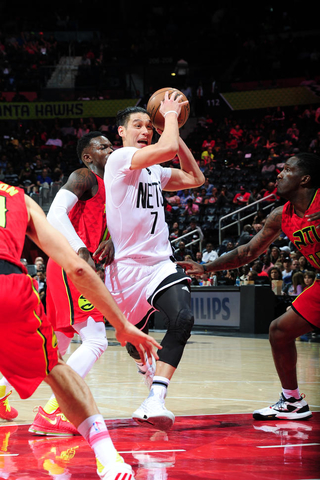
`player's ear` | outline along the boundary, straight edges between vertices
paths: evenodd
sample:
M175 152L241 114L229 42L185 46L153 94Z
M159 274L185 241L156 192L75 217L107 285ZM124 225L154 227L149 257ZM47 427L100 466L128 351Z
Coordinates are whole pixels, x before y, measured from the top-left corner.
M92 163L92 159L90 154L88 153L83 153L82 158L83 162L86 163Z
M122 125L121 124L118 128L118 133L120 137L123 137L124 135L124 126Z
M311 180L311 176L309 175L303 175L301 179L301 185L304 186L308 184L308 182L309 184Z

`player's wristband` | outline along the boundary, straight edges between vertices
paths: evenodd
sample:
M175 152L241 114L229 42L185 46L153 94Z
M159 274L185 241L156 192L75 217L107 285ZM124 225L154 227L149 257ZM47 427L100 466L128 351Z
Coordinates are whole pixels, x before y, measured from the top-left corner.
M206 273L207 272L207 268L205 264L202 264L204 272Z
M178 118L178 112L174 111L170 110L172 111L169 111L163 114L165 115L162 116L166 117L167 114L171 113L175 113L177 116Z

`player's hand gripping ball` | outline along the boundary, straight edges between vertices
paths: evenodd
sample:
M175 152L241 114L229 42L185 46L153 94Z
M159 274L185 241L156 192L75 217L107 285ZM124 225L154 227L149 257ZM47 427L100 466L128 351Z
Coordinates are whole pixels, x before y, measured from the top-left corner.
M180 91L175 88L170 87L164 88L158 90L152 94L149 100L146 108L150 116L153 126L157 129L164 130L164 118L160 111L159 111L162 99L163 101L165 94L166 90L169 92L169 96L171 96L172 92L176 92L176 96L182 95L181 101L188 101L187 97ZM179 129L185 124L189 117L190 113L190 104L188 103L181 107L181 111L178 119L178 123Z

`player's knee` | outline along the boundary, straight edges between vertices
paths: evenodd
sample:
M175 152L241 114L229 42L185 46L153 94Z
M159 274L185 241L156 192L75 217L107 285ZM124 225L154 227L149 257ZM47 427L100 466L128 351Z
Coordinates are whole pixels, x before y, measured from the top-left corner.
M282 344L286 344L288 339L287 338L285 331L280 327L278 319L274 319L271 323L269 327L269 341L272 347L281 346Z
M128 353L133 359L138 360L140 359L140 356L135 346L132 344L128 342L126 345L126 348Z
M190 337L191 335L191 331L193 327L194 323L194 317L189 307L183 307L177 314L175 318L168 319L167 323L168 331L174 335L176 339L180 344L185 345Z
M94 338L88 338L83 341L83 345L87 348L94 354L97 359L104 353L108 346L108 341L106 337L100 336L99 338L98 336Z

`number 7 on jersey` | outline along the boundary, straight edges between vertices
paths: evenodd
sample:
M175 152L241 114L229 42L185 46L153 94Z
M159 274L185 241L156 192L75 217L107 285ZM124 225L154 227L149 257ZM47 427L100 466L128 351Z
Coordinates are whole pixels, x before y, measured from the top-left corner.
M154 215L153 226L152 224L151 234L154 234L157 222L158 217L158 213L159 212L155 211L150 213L152 214L150 215Z

